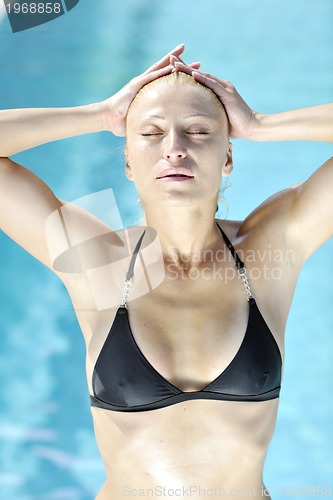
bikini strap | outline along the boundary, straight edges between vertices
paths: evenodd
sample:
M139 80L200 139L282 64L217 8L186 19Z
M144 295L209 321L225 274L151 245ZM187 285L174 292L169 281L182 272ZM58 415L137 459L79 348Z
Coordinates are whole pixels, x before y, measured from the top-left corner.
M246 269L244 263L239 257L234 247L229 239L220 226L216 223L217 226L220 231L225 242L235 261L235 262L239 276L242 278L246 293L248 302L249 300L254 298L253 297L247 277L246 273Z
M139 253L140 249L146 230L144 230L135 247L131 259L129 267L124 280L124 285L122 298L120 306L126 308L127 306L127 300L129 293L130 286L133 280L134 272L134 268L137 257Z
M229 239L220 226L216 223L217 226L220 231L225 242L235 261L235 262L239 276L242 278L243 282L246 292L248 301L253 298L248 280L247 278L245 266L241 259L239 257L234 247ZM146 230L144 230L135 247L126 276L124 280L124 286L122 298L120 306L127 308L127 300L129 293L129 289L131 284L133 280L135 263L140 250L140 249Z

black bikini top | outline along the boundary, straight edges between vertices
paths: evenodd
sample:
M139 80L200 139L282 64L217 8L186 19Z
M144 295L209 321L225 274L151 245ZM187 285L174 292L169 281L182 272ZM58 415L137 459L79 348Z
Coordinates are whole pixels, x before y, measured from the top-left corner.
M246 402L266 401L279 397L282 361L278 346L270 330L262 316L252 295L243 264L230 241L220 227L218 227L235 261L239 273L243 280L247 295L249 310L247 329L240 347L232 361L218 377L200 391L183 392L159 374L145 357L137 345L131 330L126 303L129 283L133 276L134 265L144 234L140 238L133 254L130 266L125 279L125 291L122 303L118 309L111 328L94 367L92 384L94 396L90 396L92 406L115 411L132 412L153 410L190 400L216 400Z

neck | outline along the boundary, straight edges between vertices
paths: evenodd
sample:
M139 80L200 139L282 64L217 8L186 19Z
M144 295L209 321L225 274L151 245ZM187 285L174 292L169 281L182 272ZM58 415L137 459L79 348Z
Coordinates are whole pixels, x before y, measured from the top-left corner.
M157 232L165 258L169 259L177 263L181 266L192 267L204 261L206 250L215 248L220 242L220 235L216 226L215 217L216 204L214 201L206 206L194 207L163 207L159 206L149 207L144 207L147 226L154 228Z

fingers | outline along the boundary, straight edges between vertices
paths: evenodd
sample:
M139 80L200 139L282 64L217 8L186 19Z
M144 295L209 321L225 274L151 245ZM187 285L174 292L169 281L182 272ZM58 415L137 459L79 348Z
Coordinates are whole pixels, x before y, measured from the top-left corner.
M186 67L189 67L193 69L199 69L201 65L201 62L195 62L188 64L187 64L179 57L173 55L171 56L170 57L170 64L174 66L177 70L176 65L178 63Z
M179 56L184 52L185 48L184 43L176 47L163 57L157 62L150 67L141 75L134 79L139 87L142 87L147 84L156 79L168 74L175 68L180 70L186 72L191 75L193 71L200 69L201 63L199 62L194 62L187 65ZM176 67L179 63L180 67Z
M193 69L199 69L201 65L201 62L194 62L188 65Z
M208 86L214 86L218 85L223 86L222 81L213 77L210 75L201 73L201 72L196 71L192 71L192 76L198 81L202 83L204 83Z
M176 47L157 62L150 67L146 72L146 73L160 69L169 65L170 63L170 57L173 56L179 57L184 51L185 47L184 44L182 44Z
M190 66L192 65L187 65L179 60L173 59L172 62L176 70L181 71L192 76L193 68Z
M157 78L156 71L163 70L169 66L170 64L175 67L176 62L177 63L181 64L185 67L191 68L193 70L199 69L202 63L198 62L194 62L190 64L186 65L184 61L179 57L184 51L185 47L183 43L171 51L145 71L143 74L144 75L155 73L155 78ZM163 72L161 76L168 73Z
M192 71L192 76L199 81L208 81L216 83L220 85L226 89L229 89L233 87L233 85L230 81L217 78L212 75L208 73L205 73L201 71L200 72L196 71Z
M136 85L137 91L144 86L154 80L166 75L170 73L174 70L174 65L170 63L171 57L170 55L168 64L160 68L156 65L154 65L147 71L135 79L135 83ZM201 62L194 62L186 66L183 62L182 64L189 68L189 74L191 74L190 71L196 70L200 68ZM166 58L163 58L165 61L166 63ZM178 61L178 56L177 59Z
M182 62L180 62L179 58L175 59L174 57L174 65L177 70L184 72L190 75L194 78L199 82L216 91L218 88L222 90L227 90L233 87L231 82L217 78L210 74L202 71L196 71L200 69L195 66L197 63L193 63L192 65L187 65Z
M137 77L136 82L137 91L144 86L152 81L168 74L172 72L172 68L170 64L166 66L159 69L155 69L145 73L139 77Z

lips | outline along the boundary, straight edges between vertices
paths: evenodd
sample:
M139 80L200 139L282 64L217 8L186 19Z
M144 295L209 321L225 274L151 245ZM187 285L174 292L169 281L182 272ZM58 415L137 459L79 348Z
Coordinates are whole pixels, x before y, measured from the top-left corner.
M158 180L165 179L176 180L180 180L193 179L194 177L192 174L191 170L181 167L177 167L179 168L169 168L160 173L157 177Z

